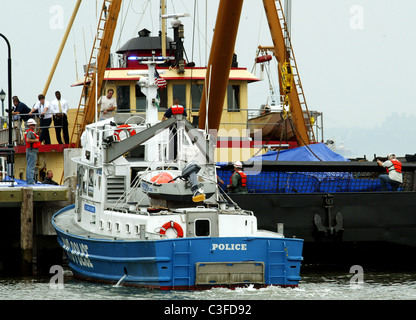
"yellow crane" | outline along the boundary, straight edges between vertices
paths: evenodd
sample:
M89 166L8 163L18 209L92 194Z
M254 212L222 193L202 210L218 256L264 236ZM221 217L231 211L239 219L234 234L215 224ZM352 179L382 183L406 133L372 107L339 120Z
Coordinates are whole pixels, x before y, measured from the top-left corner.
M212 44L200 107L199 116L199 128L205 128L205 124L208 123L208 129L218 130L222 113L222 109L234 47L243 0L237 0L233 1L221 0L219 6ZM273 43L272 47L258 47L262 50L272 50L278 62L280 90L281 94L285 96L285 104L289 106L289 115L295 129L296 137L299 146L307 145L316 141L312 128L311 121L292 48L280 0L263 0L264 6ZM210 96L210 92L215 93Z
M296 134L296 138L299 146L307 145L316 141L312 126L310 115L307 106L305 97L291 43L282 5L280 0L263 0L266 15L273 43L273 47L258 47L261 49L271 49L275 56L278 62L278 67L280 74L279 81L281 94L285 96L285 105L289 106L289 115L294 126Z
M77 111L74 125L70 141L70 146L77 148L80 146L80 141L81 135L85 129L86 125L95 121L97 94L101 95L102 86L106 67L109 57L114 34L121 5L122 0L104 0L98 23L96 35L93 45L92 50L85 74L85 78L81 95Z

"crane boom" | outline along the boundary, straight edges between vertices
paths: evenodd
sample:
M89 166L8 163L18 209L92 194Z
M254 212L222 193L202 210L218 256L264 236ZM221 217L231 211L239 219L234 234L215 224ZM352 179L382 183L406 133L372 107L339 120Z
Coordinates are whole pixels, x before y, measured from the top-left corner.
M263 0L264 7L273 43L273 50L278 62L278 68L281 75L279 79L281 94L287 95L290 112L296 133L296 138L299 146L307 145L315 141L315 139L311 124L310 118L305 99L300 100L300 96L304 95L295 61L289 35L286 29L286 25L282 7L280 0ZM297 80L297 83L292 83L290 90L286 90L286 86L281 79L290 74L293 76L287 81L293 81ZM290 61L292 58L295 63L295 69L296 73L292 74ZM276 7L276 1L279 5L279 8ZM281 23L283 20L283 26Z
M208 124L208 129L213 129L218 130L220 124L229 75L238 28L243 2L243 0L234 0L234 1L220 0L214 33L211 50L209 58L207 71L205 79L203 92L200 104L199 115L199 129L205 129L207 120Z

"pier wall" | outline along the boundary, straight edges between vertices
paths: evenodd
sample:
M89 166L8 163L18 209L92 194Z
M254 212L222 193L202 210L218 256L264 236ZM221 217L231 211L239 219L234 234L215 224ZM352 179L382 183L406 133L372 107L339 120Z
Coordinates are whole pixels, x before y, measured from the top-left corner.
M60 209L71 204L71 198L72 191L71 186L42 187L38 186L32 187L0 187L0 222L3 230L0 233L0 276L19 275L49 274L50 267L54 265L62 265L63 261L63 253L56 240L56 234L52 226L51 221L52 216ZM69 186L74 179L68 179Z

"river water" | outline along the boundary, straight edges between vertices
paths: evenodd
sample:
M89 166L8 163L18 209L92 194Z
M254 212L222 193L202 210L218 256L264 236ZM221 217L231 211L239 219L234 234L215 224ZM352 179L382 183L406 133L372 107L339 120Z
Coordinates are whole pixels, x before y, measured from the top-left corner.
M101 284L85 282L75 279L70 271L64 271L64 283L58 284L50 281L49 277L11 278L0 278L0 300L7 300L151 300L180 300L184 301L197 300L416 300L416 272L363 272L358 278L356 273L350 273L347 269L345 272L341 271L307 272L302 274L302 280L297 288L290 288L270 287L258 289L250 287L233 289L217 288L201 291L165 291L151 290L106 284Z

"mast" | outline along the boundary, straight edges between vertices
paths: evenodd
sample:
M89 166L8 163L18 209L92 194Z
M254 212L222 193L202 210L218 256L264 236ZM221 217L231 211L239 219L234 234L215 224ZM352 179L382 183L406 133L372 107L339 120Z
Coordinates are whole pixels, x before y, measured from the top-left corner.
M82 0L78 0L75 6L69 22L60 46L59 48L49 75L42 93L46 96L48 89L55 71L61 55L67 40L69 33L71 29L77 13L80 6Z
M161 42L162 52L162 57L165 57L166 55L166 22L164 18L161 18L161 38L162 44ZM161 0L161 16L164 16L166 13L166 9L165 0Z

